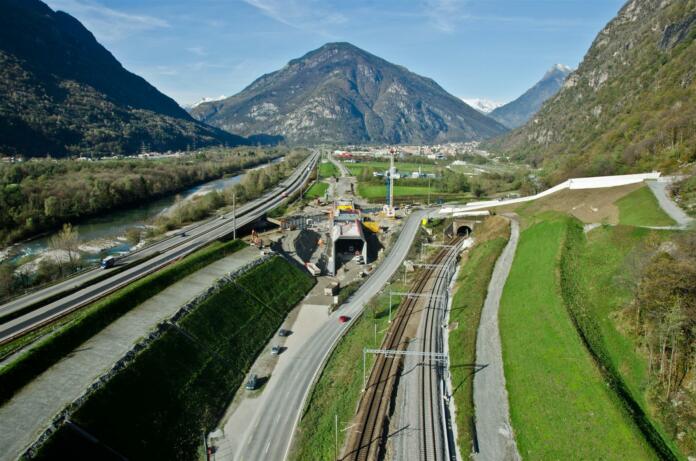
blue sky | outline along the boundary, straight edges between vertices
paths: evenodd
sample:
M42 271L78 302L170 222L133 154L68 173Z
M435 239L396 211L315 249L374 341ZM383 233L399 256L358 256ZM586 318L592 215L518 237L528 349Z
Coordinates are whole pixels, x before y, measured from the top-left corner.
M450 93L463 98L486 98L502 102L514 99L531 86L555 63L577 66L597 33L619 10L624 0L345 0L341 1L297 0L47 0L50 7L65 11L76 17L130 70L140 75L181 104L191 103L203 97L229 96L241 90L259 76L278 69L290 60L331 41L347 41L381 57L435 80Z

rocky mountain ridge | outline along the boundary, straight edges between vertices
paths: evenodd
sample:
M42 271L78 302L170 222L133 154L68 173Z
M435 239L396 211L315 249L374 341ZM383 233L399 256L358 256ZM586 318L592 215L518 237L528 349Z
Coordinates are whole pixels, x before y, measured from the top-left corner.
M537 113L545 101L554 96L561 88L567 76L572 72L571 68L562 64L554 64L535 85L513 101L498 107L491 111L489 116L509 128L513 129L523 125L535 114Z
M190 111L195 118L223 129L243 135L259 132L282 136L290 143L301 144L324 143L433 143L484 139L504 133L505 127L475 110L444 90L432 80L418 75L347 43L329 43L294 60L278 71L262 76L238 94L221 101L201 104Z
M561 91L547 102L527 124L501 138L487 144L488 149L544 167L550 183L574 176L613 174L654 170L671 171L696 160L696 14L696 3L692 0L630 0L596 37L578 69L568 76Z

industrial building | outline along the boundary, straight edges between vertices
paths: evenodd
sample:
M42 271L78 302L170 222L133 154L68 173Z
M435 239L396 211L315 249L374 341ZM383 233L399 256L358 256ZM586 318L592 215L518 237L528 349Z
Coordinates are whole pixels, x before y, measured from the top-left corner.
M337 202L332 215L331 238L331 250L329 255L328 270L331 274L335 274L337 269L345 262L362 255L362 264L367 263L367 242L364 233L361 221L361 213L353 205L352 201L346 200L342 200Z

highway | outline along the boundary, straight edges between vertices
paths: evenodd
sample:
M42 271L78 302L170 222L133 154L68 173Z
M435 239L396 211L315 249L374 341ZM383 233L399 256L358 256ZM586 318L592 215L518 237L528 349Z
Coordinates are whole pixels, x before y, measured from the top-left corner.
M212 242L233 232L233 220L230 213L187 227L184 237L179 233L120 259L119 264L133 263L132 267L120 272L107 269L96 269L42 290L26 295L0 307L0 315L6 315L84 284L89 285L70 294L0 325L0 344L9 341L86 305ZM240 207L237 211L236 225L238 229L260 218L266 213L279 205L304 185L319 157L318 152L313 152L296 170L293 174L263 196ZM109 270L113 275L91 284L89 282L102 277ZM136 261L149 257L140 263Z
M279 372L275 372L263 391L267 395L254 414L245 425L246 429L239 446L222 450L215 456L219 459L260 460L258 459L281 460L287 457L295 430L301 415L301 411L311 391L312 387L331 351L341 337L360 314L367 302L381 290L401 265L416 235L421 218L425 215L426 211L415 211L407 219L394 246L381 264L349 301L329 316L324 325L306 341L291 362ZM339 324L338 317L342 315L350 316L351 320L345 324ZM352 367L358 364L348 364Z

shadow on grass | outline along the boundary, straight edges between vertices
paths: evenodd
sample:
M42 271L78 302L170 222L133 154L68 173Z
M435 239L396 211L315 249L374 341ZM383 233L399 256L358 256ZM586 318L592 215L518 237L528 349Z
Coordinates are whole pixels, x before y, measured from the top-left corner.
M480 371L489 366L489 364L479 364L474 363L470 364L450 365L449 369L454 368L467 368L472 371L460 382L455 386L452 391L452 395L456 393L460 387L466 383L473 376Z

